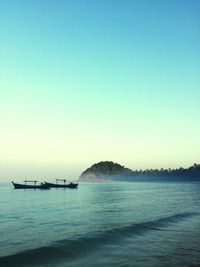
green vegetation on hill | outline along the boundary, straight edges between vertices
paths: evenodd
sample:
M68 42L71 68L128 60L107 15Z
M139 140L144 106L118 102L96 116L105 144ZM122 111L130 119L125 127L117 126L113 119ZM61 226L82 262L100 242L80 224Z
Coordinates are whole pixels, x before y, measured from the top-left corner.
M117 163L113 163L112 161L103 161L93 165L82 173L80 177L80 180L111 180L115 178L115 180L118 178L122 176L131 176L133 171Z
M113 163L112 161L103 161L98 163L97 163L93 165L84 172L83 171L83 175L85 173L91 172L89 173L94 173L99 174L97 173L106 174L117 174L123 172L127 172L127 170L131 172L133 172L132 171L117 163Z
M117 163L113 163L112 161L102 161L93 165L82 173L80 177L80 181L87 181L122 180L128 181L161 180L175 180L188 181L186 180L200 181L200 164L195 164L188 168L168 169L157 169L137 170L133 171Z
M137 171L133 171L133 175L142 175L151 176L170 177L175 177L185 179L191 179L200 180L200 164L196 164L196 163L194 164L188 168L182 168L182 167L175 169L170 169L172 168L166 169L162 169L164 168L158 169L150 169Z

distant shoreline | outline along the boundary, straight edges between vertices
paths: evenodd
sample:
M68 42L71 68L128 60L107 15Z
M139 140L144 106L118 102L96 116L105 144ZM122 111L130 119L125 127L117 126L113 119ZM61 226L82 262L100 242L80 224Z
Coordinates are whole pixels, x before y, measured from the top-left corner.
M79 182L84 181L92 182L115 181L134 181L138 182L142 181L146 182L151 181L181 181L179 182L188 181L200 181L200 164L194 164L188 168L183 168L181 167L177 169L163 169L165 168L157 169L135 170L134 171L119 164L111 161L103 161L93 165L87 169L80 175Z

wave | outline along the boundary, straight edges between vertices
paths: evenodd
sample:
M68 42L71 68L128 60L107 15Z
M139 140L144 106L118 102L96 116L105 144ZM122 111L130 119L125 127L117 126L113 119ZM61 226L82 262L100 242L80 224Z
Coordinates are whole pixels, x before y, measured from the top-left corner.
M181 213L151 221L143 222L134 224L119 228L114 228L110 230L100 233L96 233L95 235L88 237L82 237L78 239L72 240L62 240L57 242L52 245L44 247L40 247L35 249L30 249L19 253L14 255L6 256L0 258L0 266L12 267L13 266L19 266L23 267L28 266L36 266L36 265L49 263L55 261L78 257L96 247L103 244L113 243L131 235L139 235L143 234L148 231L161 230L169 225L188 219L199 214L195 213Z

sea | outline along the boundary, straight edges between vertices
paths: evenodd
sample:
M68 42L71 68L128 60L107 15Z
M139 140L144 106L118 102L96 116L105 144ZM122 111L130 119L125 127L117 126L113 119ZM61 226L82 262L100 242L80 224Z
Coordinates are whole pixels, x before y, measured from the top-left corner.
M0 267L27 267L32 266L47 267L98 267L103 266L110 267L114 266L125 267L133 266L144 267L169 267L174 266L179 267L200 267L200 183L181 182L122 182L88 183L81 182L78 189L68 189L34 190L14 190L11 183L0 183Z

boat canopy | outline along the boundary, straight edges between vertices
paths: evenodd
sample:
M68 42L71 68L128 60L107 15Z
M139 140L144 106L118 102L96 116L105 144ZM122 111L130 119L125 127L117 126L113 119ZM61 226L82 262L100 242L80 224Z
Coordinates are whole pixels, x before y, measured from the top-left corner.
M27 182L34 183L36 184L37 182L37 180L26 180L24 181L26 185Z
M66 179L56 179L56 183L59 181L64 181L62 182L66 183Z

